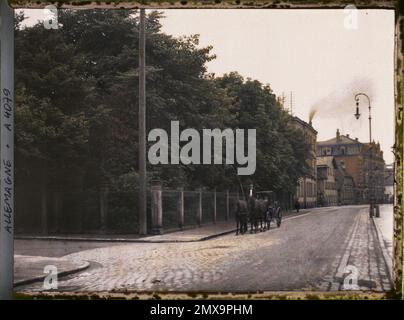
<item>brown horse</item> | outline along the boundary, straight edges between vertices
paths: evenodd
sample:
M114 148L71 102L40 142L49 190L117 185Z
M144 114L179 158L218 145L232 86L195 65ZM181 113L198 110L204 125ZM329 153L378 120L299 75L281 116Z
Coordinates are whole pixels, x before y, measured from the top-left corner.
M235 215L237 224L236 235L240 234L244 234L248 229L248 222L249 210L247 201L243 200L238 200L236 203L236 211Z
M250 214L251 232L264 231L268 229L269 229L268 220L269 201L265 199L260 199L252 197L250 199Z

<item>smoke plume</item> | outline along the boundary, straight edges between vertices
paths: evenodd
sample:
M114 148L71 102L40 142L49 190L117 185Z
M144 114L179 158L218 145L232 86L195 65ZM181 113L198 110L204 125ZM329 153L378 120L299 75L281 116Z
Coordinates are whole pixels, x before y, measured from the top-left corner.
M355 101L354 97L356 93L362 92L368 95L372 103L372 95L373 86L371 81L367 78L358 78L344 86L330 93L316 102L310 109L309 116L309 120L312 121L315 116L319 118L337 118L341 120L347 117L351 117L355 111ZM369 105L365 97L359 97L362 104L362 110Z

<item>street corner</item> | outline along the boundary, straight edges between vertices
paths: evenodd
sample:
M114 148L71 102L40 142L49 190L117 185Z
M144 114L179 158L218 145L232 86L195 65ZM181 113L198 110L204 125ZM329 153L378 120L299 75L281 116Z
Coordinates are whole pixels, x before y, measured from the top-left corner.
M57 283L57 280L61 277L76 273L87 269L91 264L87 261L72 260L65 258L35 256L19 255L14 255L14 286L17 287L40 282L44 282L44 289L49 289ZM47 282L50 287L45 287Z

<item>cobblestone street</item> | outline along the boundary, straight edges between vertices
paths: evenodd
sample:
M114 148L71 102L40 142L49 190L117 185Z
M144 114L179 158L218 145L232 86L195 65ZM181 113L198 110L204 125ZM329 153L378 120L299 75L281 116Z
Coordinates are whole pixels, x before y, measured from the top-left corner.
M103 246L82 251L75 251L62 257L79 264L86 261L90 263L89 269L59 279L59 291L165 291L246 291L269 290L345 290L346 276L356 277L357 289L381 291L390 289L391 282L387 265L372 220L368 217L368 206L347 206L341 207L315 208L311 212L285 218L280 228L275 227L265 232L235 236L234 233L201 242L177 243L128 243L122 244L112 243L108 246ZM17 287L18 291L41 291L43 287L41 281L30 285Z

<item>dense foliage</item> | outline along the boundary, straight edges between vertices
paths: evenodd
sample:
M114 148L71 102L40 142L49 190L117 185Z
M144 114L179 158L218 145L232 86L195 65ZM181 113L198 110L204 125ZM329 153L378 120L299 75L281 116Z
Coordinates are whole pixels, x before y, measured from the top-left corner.
M82 191L97 191L103 185L109 185L110 189L117 191L133 190L137 186L138 131L138 17L136 12L125 10L61 10L59 16L60 29L47 30L40 24L27 28L20 28L21 17L16 21L16 137L17 185L43 190ZM240 178L243 185L253 183L259 189L279 191L290 193L295 190L297 179L305 173L308 148L301 133L291 125L291 117L277 101L269 86L251 79L245 79L235 72L219 77L207 73L206 64L214 58L210 47L200 48L197 36L176 38L161 32L161 13L153 12L147 16L147 71L147 129L164 128L169 131L171 120L179 120L181 128L255 128L257 132L257 170L253 176ZM152 166L148 164L149 179L161 179L167 187L191 189L199 187L237 190L239 185L235 167L230 165L201 166L168 165Z

